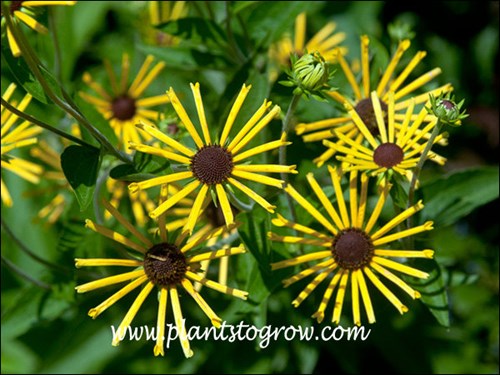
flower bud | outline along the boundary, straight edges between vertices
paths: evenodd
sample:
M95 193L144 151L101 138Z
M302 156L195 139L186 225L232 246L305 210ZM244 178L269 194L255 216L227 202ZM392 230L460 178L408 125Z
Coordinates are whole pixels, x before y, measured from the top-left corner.
M464 100L457 104L451 96L449 92L445 95L441 94L436 98L431 95L430 97L431 107L427 108L428 112L436 116L442 123L447 124L453 126L457 126L461 125L461 120L468 116L465 112L465 110L461 112L461 109L464 103Z

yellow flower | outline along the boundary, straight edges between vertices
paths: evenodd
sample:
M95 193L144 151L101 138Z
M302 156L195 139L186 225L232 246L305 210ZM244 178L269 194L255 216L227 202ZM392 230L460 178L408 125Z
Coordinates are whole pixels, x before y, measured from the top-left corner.
M419 226L389 234L397 226L423 208L421 201L404 211L383 225L378 224L379 217L390 189L389 183L383 186L372 214L368 218L366 214L368 185L369 176L361 174L361 188L358 196L358 171L351 172L349 178L349 202L345 201L341 185L342 173L338 170L328 166L335 194L338 209L336 209L311 173L307 174L307 180L326 213L325 215L290 185L285 189L301 207L313 217L327 231L315 230L316 226L310 227L289 221L280 215L271 222L278 227L290 227L303 236L285 236L270 232L269 236L272 241L309 245L318 249L307 254L273 263L271 268L275 270L320 260L317 264L308 267L283 282L286 287L312 274L315 278L309 283L292 303L296 308L310 295L319 284L328 278L328 284L318 309L312 316L319 322L323 321L326 308L336 287L338 287L333 310L332 322L339 324L348 283L351 281L350 287L352 304L353 320L356 325L361 325L360 302L360 295L370 324L375 322L375 315L365 277L391 302L402 315L409 310L381 280L386 279L400 288L412 298L419 298L420 294L390 270L419 278L428 278L428 274L404 264L400 258L433 258L433 250L396 250L390 244L397 240L432 229L433 222L427 222Z
M10 1L10 12L13 22L22 22L32 29L40 33L45 34L48 32L47 28L41 24L33 17L34 13L32 8L42 6L65 5L70 6L75 5L77 1ZM11 49L13 56L18 57L21 55L21 51L10 29L7 26L7 35L10 49Z
M18 157L12 154L14 150L37 143L37 135L41 133L42 129L33 125L27 121L16 124L19 116L9 111L2 104L1 111L1 168L12 172L30 182L35 184L39 183L43 168L36 164ZM4 100L20 111L24 111L29 104L32 98L31 94L26 94L18 104L15 100L9 101L17 86L12 82L2 96L3 101ZM9 207L13 205L12 199L8 189L1 177L1 194L2 202Z
M226 225L229 229L235 222L226 190L229 186L234 187L251 198L271 213L276 208L255 192L243 184L238 179L249 180L282 189L283 181L259 173L296 173L295 165L289 166L270 164L246 164L249 157L290 144L283 135L279 140L269 142L249 149L243 152L240 151L279 114L280 108L276 105L266 114L272 103L266 100L240 130L232 140L229 139L229 134L239 111L251 87L244 85L231 109L219 139L213 141L209 129L214 127L207 124L199 86L198 82L191 86L202 131L203 141L172 87L167 93L176 112L196 146L194 149L184 145L155 128L145 124L136 125L169 147L163 148L141 144L131 143L130 147L135 150L166 158L182 165L175 168L177 171L183 165L186 170L132 184L128 187L134 191L188 179L192 180L177 193L149 213L152 218L157 218L195 190L199 189L186 225L184 231L192 231L200 215L201 210L210 188L222 210Z
M427 116L425 105L412 123L413 110L415 105L415 100L411 100L402 123L396 121L394 93L390 92L388 98L387 119L385 119L380 100L377 94L374 90L371 95L371 99L374 109L374 113L380 136L374 137L368 127L357 113L354 108L349 107L348 112L357 127L368 143L367 146L357 143L340 132L336 132L339 142L335 143L328 140L323 140L323 144L339 154L336 158L345 163L343 171L355 170L370 171L371 175L383 174L389 171L394 171L412 180L412 171L416 166L427 143L425 137L432 132L437 123L437 117L430 121L421 129L424 120ZM443 166L447 159L430 151L428 158ZM434 143L439 142L445 139L445 134L440 134L435 138ZM345 143L347 147L339 143Z
M324 26L310 39L306 42L307 35L306 24L307 20L305 11L296 17L295 22L295 27L293 41L289 34L271 46L269 53L270 60L278 64L280 68L290 66L290 57L293 53L301 57L306 51L310 53L317 52L324 57L327 62L334 62L336 57L334 52L339 48L342 54L346 53L346 47L339 47L337 46L345 40L346 36L344 32L335 32L337 26L335 22L329 22ZM271 80L274 81L279 74L279 70L273 70L271 73Z
M430 94L434 95L452 90L451 84L447 84L418 95L409 96L432 80L441 73L441 68L434 68L408 83L404 84L412 72L426 55L426 51L418 51L402 71L395 75L397 69L404 54L410 48L410 40L402 40L381 77L377 79L376 89L372 90L371 78L373 74L370 69L369 42L368 36L364 35L361 39L361 84L358 84L357 79L339 49L336 53L341 69L353 90L353 97L343 95L338 91L332 91L328 93L333 99L343 105L347 104L351 106L367 126L372 134L378 135L378 129L374 113L373 104L370 95L375 90L380 100L382 111L387 111L388 94L393 91L395 103L394 107L396 120L402 121L405 116L404 112L413 101L416 105L426 102ZM344 134L348 138L359 144L364 137L355 124L350 113L344 116L335 117L314 122L298 124L295 129L298 135L303 135L303 142L315 142L334 137L335 132ZM335 149L329 149L313 161L320 167L335 154ZM425 117L424 121L432 121L435 117L430 115ZM346 144L344 140L339 140L340 145Z
M104 89L99 83L95 82L89 73L84 73L83 80L98 96L94 96L80 91L81 97L91 104L95 105L98 111L108 120L118 139L121 147L125 148L129 141L139 142L143 139L150 140L150 136L146 133L142 132L135 127L135 123L142 122L154 127L154 121L162 120L163 114L147 108L169 103L168 96L164 94L151 97L143 97L144 93L165 66L164 62L159 62L151 68L154 58L149 54L132 83L128 86L130 63L128 55L124 54L122 60L122 69L119 83L108 60L104 61L111 87L111 93Z
M87 313L94 319L119 300L133 290L145 283L116 331L124 335L149 293L157 286L159 303L156 330L157 339L154 349L154 355L164 355L164 343L167 302L169 295L174 317L184 355L189 358L193 355L183 321L179 293L183 290L193 298L215 327L220 327L222 320L211 308L202 296L194 289L193 282L197 282L211 289L243 299L247 299L247 293L205 278L199 271L199 263L208 259L212 259L245 253L243 246L211 251L196 251L211 238L220 234L221 228L208 231L200 230L188 238L182 234L174 238L168 238L164 225L160 225L159 242L142 234L111 205L104 201L105 208L139 241L134 241L129 237L87 220L86 226L96 232L136 252L139 256L127 259L100 258L75 260L76 267L99 266L117 266L132 267L131 271L89 282L76 287L78 294L124 282L129 283ZM111 343L116 347L120 342L120 336L116 335Z
M149 21L152 27L148 27L145 33L145 38L148 43L161 46L173 46L179 44L180 38L167 34L153 27L169 21L174 21L186 17L188 13L188 8L186 5L186 1L148 1L148 9Z

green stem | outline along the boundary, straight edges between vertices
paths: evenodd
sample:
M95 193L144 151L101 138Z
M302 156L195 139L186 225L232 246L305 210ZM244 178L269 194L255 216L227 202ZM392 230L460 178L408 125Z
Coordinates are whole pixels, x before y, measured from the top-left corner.
M54 66L55 74L58 79L62 84L63 78L61 64L61 52L59 43L57 35L57 28L55 22L55 18L54 14L56 10L50 6L48 14L49 24L53 43L54 47Z
M1 260L2 264L3 264L12 271L20 276L25 279L39 287L46 290L51 290L51 286L48 284L35 279L29 275L28 274L2 255L1 256Z
M230 5L228 1L225 2L226 18L226 31L228 38L229 44L233 52L239 61L239 62L243 64L246 62L246 58L239 47L238 44L235 39L234 36L231 25L231 14Z
M22 118L40 127L50 131L62 137L86 147L92 148L97 150L98 148L90 144L85 141L71 135L50 125L43 122L19 110L6 101L2 97L1 103L8 111L13 113Z
M424 164L427 159L427 156L431 149L433 145L436 138L439 134L443 125L441 121L438 120L423 151L413 173L412 180L411 179L408 195L408 200L407 209L414 205L414 200L416 188L417 183ZM407 219L407 227L410 228L413 226L413 215ZM411 247L413 244L413 239L409 238L410 244Z
M8 27L11 31L13 36L17 43L28 66L41 85L44 91L51 100L59 107L71 116L78 122L83 125L102 146L108 154L113 155L120 160L126 163L132 163L130 156L117 150L101 132L91 124L79 110L58 97L53 91L40 70L40 67L43 66L27 41L23 33L12 20L10 14L8 6L2 2L2 10ZM60 83L57 84L61 87Z

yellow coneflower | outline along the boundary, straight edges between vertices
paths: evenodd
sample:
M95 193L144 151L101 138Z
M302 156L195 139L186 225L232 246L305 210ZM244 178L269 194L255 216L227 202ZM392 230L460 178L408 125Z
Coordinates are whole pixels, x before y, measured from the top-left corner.
M47 28L40 23L33 17L34 13L32 8L36 7L45 6L63 5L70 6L75 5L78 1L10 1L10 12L13 22L22 22L32 29L40 33L45 34L48 32ZM21 51L15 39L12 34L11 30L7 26L7 36L10 48L14 57L18 57L21 55ZM3 10L2 12L2 18L3 16Z
M232 107L224 126L220 137L217 141L212 139L207 122L200 92L200 87L197 83L191 86L202 131L203 140L200 136L189 116L172 88L167 93L176 112L196 146L195 149L184 145L153 127L143 124L136 125L167 146L169 149L143 144L130 143L130 148L146 153L163 157L181 164L176 170L183 166L187 170L130 184L129 188L133 190L144 189L185 180L191 180L188 184L150 213L151 218L156 218L194 191L199 189L186 225L183 229L191 233L199 217L201 209L209 190L212 189L222 210L227 227L234 225L234 218L226 190L228 185L234 187L251 198L267 210L272 213L275 207L237 179L249 180L282 189L283 181L259 173L296 173L296 165L289 166L270 164L247 164L249 157L290 144L283 136L278 140L259 145L243 152L240 151L273 119L279 114L280 108L276 105L266 114L272 103L266 100L235 136L231 141L229 135L237 115L251 87L244 85Z
M173 46L178 44L180 40L178 37L172 36L153 27L169 21L174 21L186 17L189 10L185 1L148 1L148 9L149 21L152 27L148 27L145 33L145 39L148 43L161 46Z
M290 185L285 189L302 208L324 227L325 231L317 230L298 223L292 222L281 216L273 219L273 224L279 227L290 227L303 236L285 236L270 232L269 236L271 240L287 243L305 244L317 249L306 254L271 264L273 270L299 265L309 262L320 261L283 281L288 286L308 276L314 275L314 279L309 283L292 303L297 308L324 280L328 283L317 311L312 315L319 322L323 321L326 309L335 289L337 289L332 318L332 322L339 324L347 288L350 280L353 320L356 325L361 325L360 296L370 324L375 322L375 315L366 281L366 277L395 307L402 314L409 310L400 300L381 280L387 280L399 287L412 298L419 298L420 294L390 270L418 278L428 278L428 274L404 264L402 258L432 258L434 252L428 249L420 251L412 250L395 250L390 244L400 239L433 229L430 221L422 225L390 234L397 226L423 208L422 201L404 211L383 225L378 223L380 214L390 190L390 184L383 185L376 205L371 215L366 218L368 183L369 177L365 174L361 174L361 189L358 195L358 171L351 171L349 177L349 202L345 201L341 185L342 174L338 169L328 166L337 202L337 210L310 172L307 176L307 180L319 201L326 211L325 215Z
M402 40L385 70L373 87L370 81L372 75L369 62L369 37L364 34L361 38L361 83L359 84L354 74L339 49L336 53L341 69L352 88L353 96L345 95L338 91L332 91L328 93L333 99L343 105L349 104L359 116L374 135L378 135L379 130L376 122L372 100L370 95L372 91L376 91L380 101L382 111L386 113L389 92L393 92L395 101L394 108L396 112L395 119L400 121L404 119L407 108L413 103L417 105L426 102L430 94L436 95L442 92L448 92L452 90L451 84L446 84L418 95L412 95L415 91L423 87L441 73L441 68L435 68L423 74L410 82L405 84L410 75L426 55L426 51L419 51L400 73L395 73L404 54L409 48L411 44L409 40ZM356 126L350 113L343 116L335 117L314 122L298 124L295 129L297 134L302 136L304 142L315 142L334 137L336 132L341 133L358 144L362 141L363 135ZM336 153L335 149L329 149L313 161L320 167ZM434 116L425 116L424 121L432 121ZM339 144L343 145L346 141L340 140ZM445 145L445 139L440 140ZM424 136L429 138L429 133ZM375 90L371 89L376 86Z
M164 355L164 343L167 302L170 296L174 318L184 355L188 358L193 355L184 325L179 293L184 291L192 297L207 316L215 327L220 327L222 320L212 309L202 296L194 289L193 281L219 292L243 299L247 299L247 293L205 278L199 271L200 262L244 253L245 249L241 246L211 251L198 251L207 241L221 233L222 228L217 228L209 231L201 230L189 237L183 233L175 238L168 238L164 225L159 226L159 240L146 236L139 231L110 204L104 201L105 207L128 231L138 242L129 237L87 220L86 226L96 232L134 251L139 256L128 259L103 258L75 260L76 267L101 266L118 266L131 267L131 271L89 282L76 287L78 294L128 281L125 286L94 308L90 309L89 314L94 319L123 297L140 286L144 285L117 329L112 345L117 346L120 342L120 335L124 335L145 300L155 287L158 289L158 315L156 329L157 336L154 355Z
M168 103L168 96L164 94L150 97L142 97L145 91L158 76L166 63L160 62L151 67L154 60L154 56L148 55L132 83L128 86L130 63L128 55L124 54L122 60L122 68L119 83L109 61L105 60L105 66L111 86L111 93L100 84L95 82L89 73L84 73L83 80L98 96L94 96L84 92L80 92L80 96L88 102L94 105L101 114L108 120L118 139L121 147L126 148L129 141L139 142L143 139L149 140L150 136L146 133L142 132L135 127L136 123L142 122L150 126L155 126L154 122L163 118L163 113L148 108Z

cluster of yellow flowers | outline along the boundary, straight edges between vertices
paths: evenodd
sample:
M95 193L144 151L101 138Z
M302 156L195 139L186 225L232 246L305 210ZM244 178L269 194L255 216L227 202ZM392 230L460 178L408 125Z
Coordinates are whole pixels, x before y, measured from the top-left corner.
M245 300L249 293L228 286L229 257L246 252L244 245L232 246L238 239L238 196L247 197L273 215L274 229L267 234L270 241L297 245L303 250L300 255L278 260L270 265L273 270L300 265L301 270L283 281L288 286L308 277L313 278L291 303L297 308L324 280L327 285L318 308L312 316L322 323L330 300L336 290L331 321L340 324L346 292L350 289L353 324L362 325L362 309L369 323L375 323L375 314L369 290L374 286L402 314L409 310L385 283L393 284L414 299L421 295L403 279L408 276L424 279L430 275L405 263L408 258L433 258L433 249L398 248L397 241L433 229L432 221L400 229L414 215L425 207L422 201L412 202L389 220L382 220L382 211L397 176L416 185L421 160L429 159L442 166L447 160L429 149L435 144L446 145L446 135L438 132L441 119L427 109L433 106L432 98L452 91L451 83L415 94L440 74L441 70L436 68L410 79L427 52L421 51L408 59L410 40L402 40L375 85L372 78L376 73L370 68L370 38L364 34L360 39L360 57L351 57L342 43L346 36L331 21L307 42L305 13L297 17L293 37L286 36L269 50L270 62L277 67L268 78L273 82L290 63L290 57L311 53L340 68L336 74L344 75L350 88L327 92L328 97L345 107L344 115L296 125L294 131L305 142L316 142L326 147L314 161L318 169L326 164L329 180L318 181L313 172L306 175L311 191L299 191L285 176L302 173L295 165L254 163L252 157L287 148L291 143L285 130L278 139L259 144L257 136L283 113L281 108L266 99L248 119L237 119L251 88L251 83L242 85L219 134L214 131L218 126L207 121L199 83L190 83L197 117L187 111L173 87L156 96L145 97L144 93L166 65L148 56L129 85L130 61L128 54L123 55L120 76L116 75L110 62L104 63L109 79L108 88L85 72L83 80L94 93L80 92L81 97L96 108L110 124L118 141L117 148L130 155L137 152L168 159L174 172L129 183L108 178L106 185L111 198L102 202L107 216L104 225L87 219L86 227L130 249L130 258L110 258L76 259L76 267L103 266L125 266L133 270L80 285L75 289L81 293L124 282L128 283L88 313L93 319L134 289L142 287L119 327L122 331L130 324L146 298L156 287L158 291L157 341L154 350L155 355L163 355L167 302L169 295L177 328L184 329L178 291L182 289L194 299L215 327L219 327L222 321L200 294L202 286ZM10 171L35 184L43 178L59 181L61 191L69 188L57 159L59 154L46 143L36 141L42 129L26 120L19 123L16 111L23 112L31 100L29 93L19 102L11 100L15 87L13 83L2 96L2 170ZM279 189L310 217L305 225L287 211L287 207L277 207L255 189L259 184ZM11 2L12 20L24 22L37 31L46 31L30 14L30 7L41 5L73 5L77 2L23 1ZM159 10L159 2L151 2L152 25L186 15L185 2L177 2L172 8ZM159 128L165 114L150 108L168 103L176 110L180 132ZM54 223L63 211L66 198L61 192L39 214ZM31 151L46 167L15 156L11 151L39 143ZM210 261L220 260L219 281L209 280L207 272ZM118 207L125 196L131 202L134 222L128 220ZM150 40L161 45L178 43L179 39L157 34ZM21 50L11 32L6 29L13 55L20 56ZM2 178L2 202L9 207L14 203ZM129 234L118 233L106 226L113 217ZM189 341L181 334L181 344L186 357L192 356ZM154 222L154 228L144 235L147 222ZM368 200L371 191L376 191L374 206ZM359 75L348 60L359 62ZM234 131L237 120L244 124ZM451 100L441 100L441 108Z

